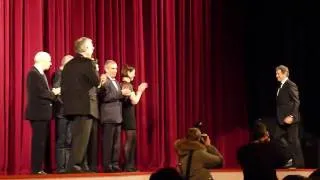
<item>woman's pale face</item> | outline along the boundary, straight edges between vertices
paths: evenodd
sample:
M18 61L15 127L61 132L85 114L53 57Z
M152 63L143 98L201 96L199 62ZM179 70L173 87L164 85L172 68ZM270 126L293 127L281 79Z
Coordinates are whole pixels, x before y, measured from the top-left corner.
M133 70L128 72L128 76L132 82L135 76L135 70Z

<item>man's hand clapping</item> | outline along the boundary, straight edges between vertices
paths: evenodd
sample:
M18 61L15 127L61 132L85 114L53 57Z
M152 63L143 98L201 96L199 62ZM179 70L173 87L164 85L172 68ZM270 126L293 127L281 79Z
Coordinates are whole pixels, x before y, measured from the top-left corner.
M106 83L107 81L107 75L106 74L102 74L100 77L100 83L101 85Z

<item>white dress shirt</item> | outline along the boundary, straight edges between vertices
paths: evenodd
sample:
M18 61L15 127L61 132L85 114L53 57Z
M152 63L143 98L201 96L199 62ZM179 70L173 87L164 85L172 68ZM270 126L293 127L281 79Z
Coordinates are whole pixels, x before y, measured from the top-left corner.
M281 82L281 84L277 91L277 97L279 93L279 92L283 85L288 79L288 77L284 78Z
M119 88L117 82L116 84L116 79L115 78L111 78L109 75L108 77L112 82L117 91L119 91Z
M44 75L44 71L43 70L40 66L41 65L35 64L34 63L34 67L43 75Z

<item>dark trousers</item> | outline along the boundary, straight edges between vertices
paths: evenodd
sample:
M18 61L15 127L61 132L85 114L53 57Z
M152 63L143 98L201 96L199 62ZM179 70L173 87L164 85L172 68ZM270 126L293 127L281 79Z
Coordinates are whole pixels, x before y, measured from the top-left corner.
M126 139L125 146L124 148L126 161L125 162L125 169L127 170L134 169L135 167L136 143L136 130L126 130Z
M72 136L71 130L72 126L72 121L71 121L67 119L62 116L63 117L56 117L56 139L57 137L56 144L56 156L57 172L65 172L67 167L68 162L70 157L71 144Z
M68 164L68 168L71 172L76 166L76 169L81 169L81 167L85 159L85 156L87 152L87 148L91 131L92 121L91 117L87 116L74 116L72 122L72 139L71 154L70 159Z
M113 123L107 123L103 124L103 162L104 168L105 170L110 169L112 169L114 167L119 167L120 147L120 146L121 124Z
M97 166L98 142L98 121L97 119L93 119L92 124L92 128L91 132L88 146L87 151L87 160L88 166L91 171L93 171L97 172Z
M276 128L275 134L275 138L279 140L281 142L286 145L291 154L293 161L294 166L300 168L304 167L304 160L300 142L299 135L299 124L297 123L289 125L278 125Z
M44 161L45 155L46 144L47 142L49 131L49 120L47 120L42 121L30 121L32 129L32 147L31 154L32 172L34 173L42 170L43 169L42 166Z

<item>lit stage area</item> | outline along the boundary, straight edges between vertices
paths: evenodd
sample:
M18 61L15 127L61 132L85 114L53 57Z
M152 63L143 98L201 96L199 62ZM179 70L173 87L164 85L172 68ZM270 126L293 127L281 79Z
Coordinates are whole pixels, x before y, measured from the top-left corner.
M38 175L20 175L4 176L0 176L0 179L16 180L20 179L35 180L43 179L48 180L60 179L61 180L99 180L148 180L150 176L151 172L136 172L132 173L97 173L75 174L60 174ZM243 176L240 169L221 169L212 171L215 180L243 180ZM301 175L307 177L315 170L313 169L282 169L277 171L278 177L280 180L284 178L285 176L290 175Z

